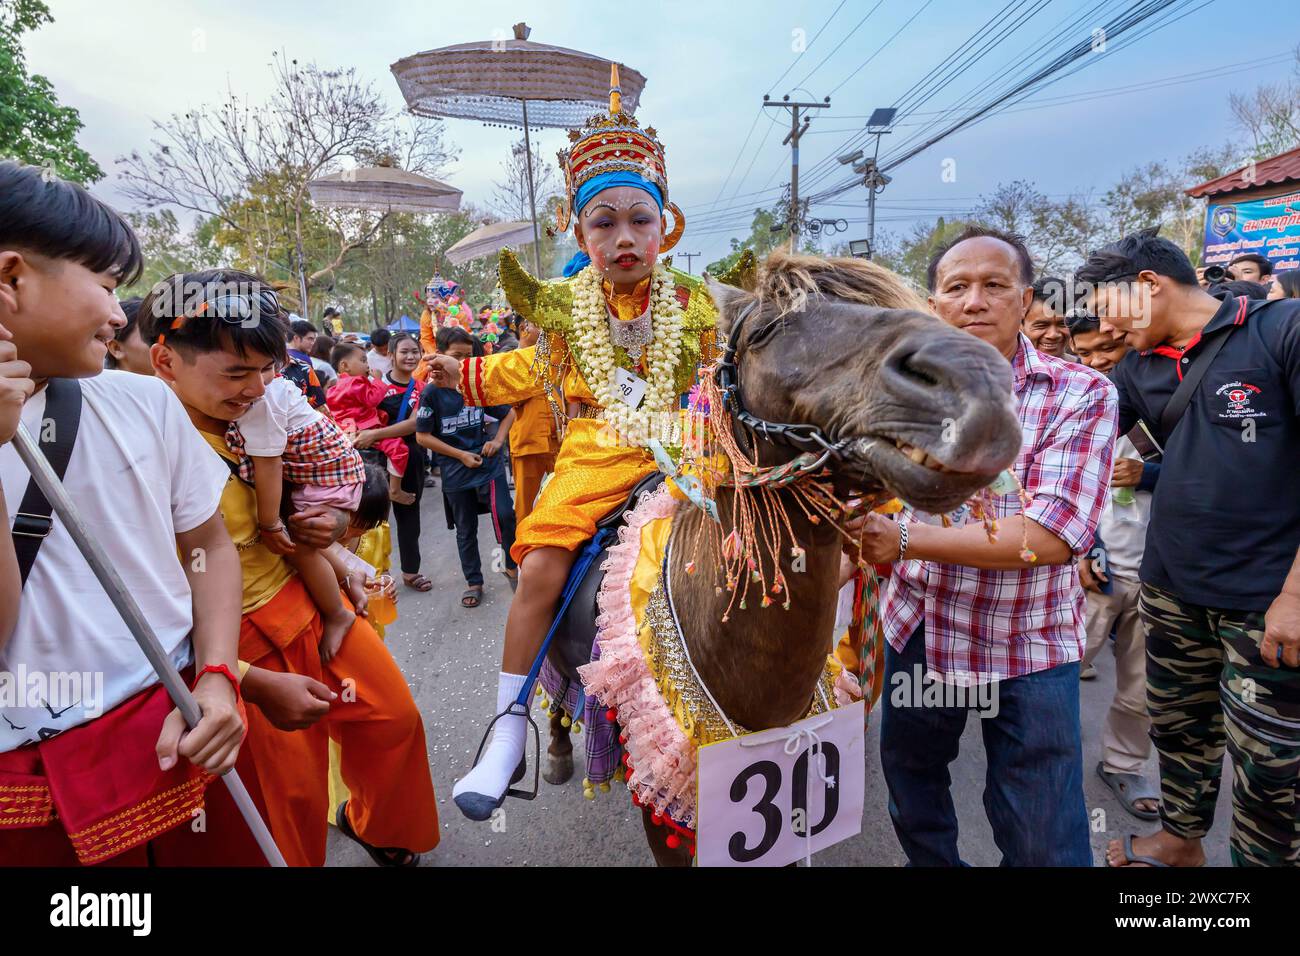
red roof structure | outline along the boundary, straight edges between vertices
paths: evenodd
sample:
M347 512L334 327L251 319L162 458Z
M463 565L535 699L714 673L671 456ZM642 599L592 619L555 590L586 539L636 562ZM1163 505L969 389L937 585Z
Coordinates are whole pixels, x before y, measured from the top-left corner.
M1248 179L1244 175L1251 166L1244 166L1225 175L1200 184L1186 190L1187 195L1194 197L1211 197L1217 195L1292 181L1300 181L1300 147L1255 163L1253 167L1253 176Z

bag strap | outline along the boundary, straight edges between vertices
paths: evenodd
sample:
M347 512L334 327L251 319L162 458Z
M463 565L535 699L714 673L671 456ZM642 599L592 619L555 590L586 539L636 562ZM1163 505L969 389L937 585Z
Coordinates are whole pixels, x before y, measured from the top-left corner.
M78 433L82 407L82 394L80 383L74 379L49 379L46 384L46 400L45 419L41 429L39 447L60 480L64 478ZM42 544L53 529L52 507L33 477L29 482L13 522L12 534L22 585L26 582Z
M239 480L250 487L254 487L252 483L246 480L241 473L241 463L233 461L225 456L219 454L218 456L231 472L232 476Z
M1180 383L1161 415L1160 424L1165 446L1167 448L1173 432L1189 405L1192 397L1216 357L1231 336L1234 330L1244 324L1248 301L1243 297L1238 300L1239 304L1238 321L1216 335L1201 348L1195 359L1185 371Z

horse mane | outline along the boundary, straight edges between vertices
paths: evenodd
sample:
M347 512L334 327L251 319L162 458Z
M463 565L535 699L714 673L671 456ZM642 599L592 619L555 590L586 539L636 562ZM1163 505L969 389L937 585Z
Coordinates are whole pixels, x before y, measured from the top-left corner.
M828 297L870 306L894 309L926 310L926 305L897 274L869 260L849 257L823 257L778 250L770 254L760 269L754 291L765 306L771 304L776 310L774 319L807 309L808 297Z

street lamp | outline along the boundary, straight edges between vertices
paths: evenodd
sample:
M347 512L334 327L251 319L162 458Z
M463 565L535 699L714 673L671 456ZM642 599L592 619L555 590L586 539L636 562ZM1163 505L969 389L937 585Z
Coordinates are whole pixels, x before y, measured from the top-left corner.
M863 176L863 185L868 188L868 237L865 241L862 257L871 258L873 254L875 226L875 196L893 180L878 168L880 137L889 133L897 110L893 108L876 108L868 119L867 132L875 135L875 150L872 158L864 158L864 152L859 150L837 157L839 164L851 166L854 172Z

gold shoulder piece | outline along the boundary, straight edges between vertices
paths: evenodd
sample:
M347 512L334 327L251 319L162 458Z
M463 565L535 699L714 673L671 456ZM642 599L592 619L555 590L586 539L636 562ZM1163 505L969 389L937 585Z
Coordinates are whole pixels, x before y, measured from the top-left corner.
M756 285L758 262L752 250L746 248L733 266L715 277L720 282L741 288L747 291L753 291Z
M542 283L525 270L512 251L508 249L502 249L499 254L498 274L500 283L512 308L526 320L534 321L538 296Z

